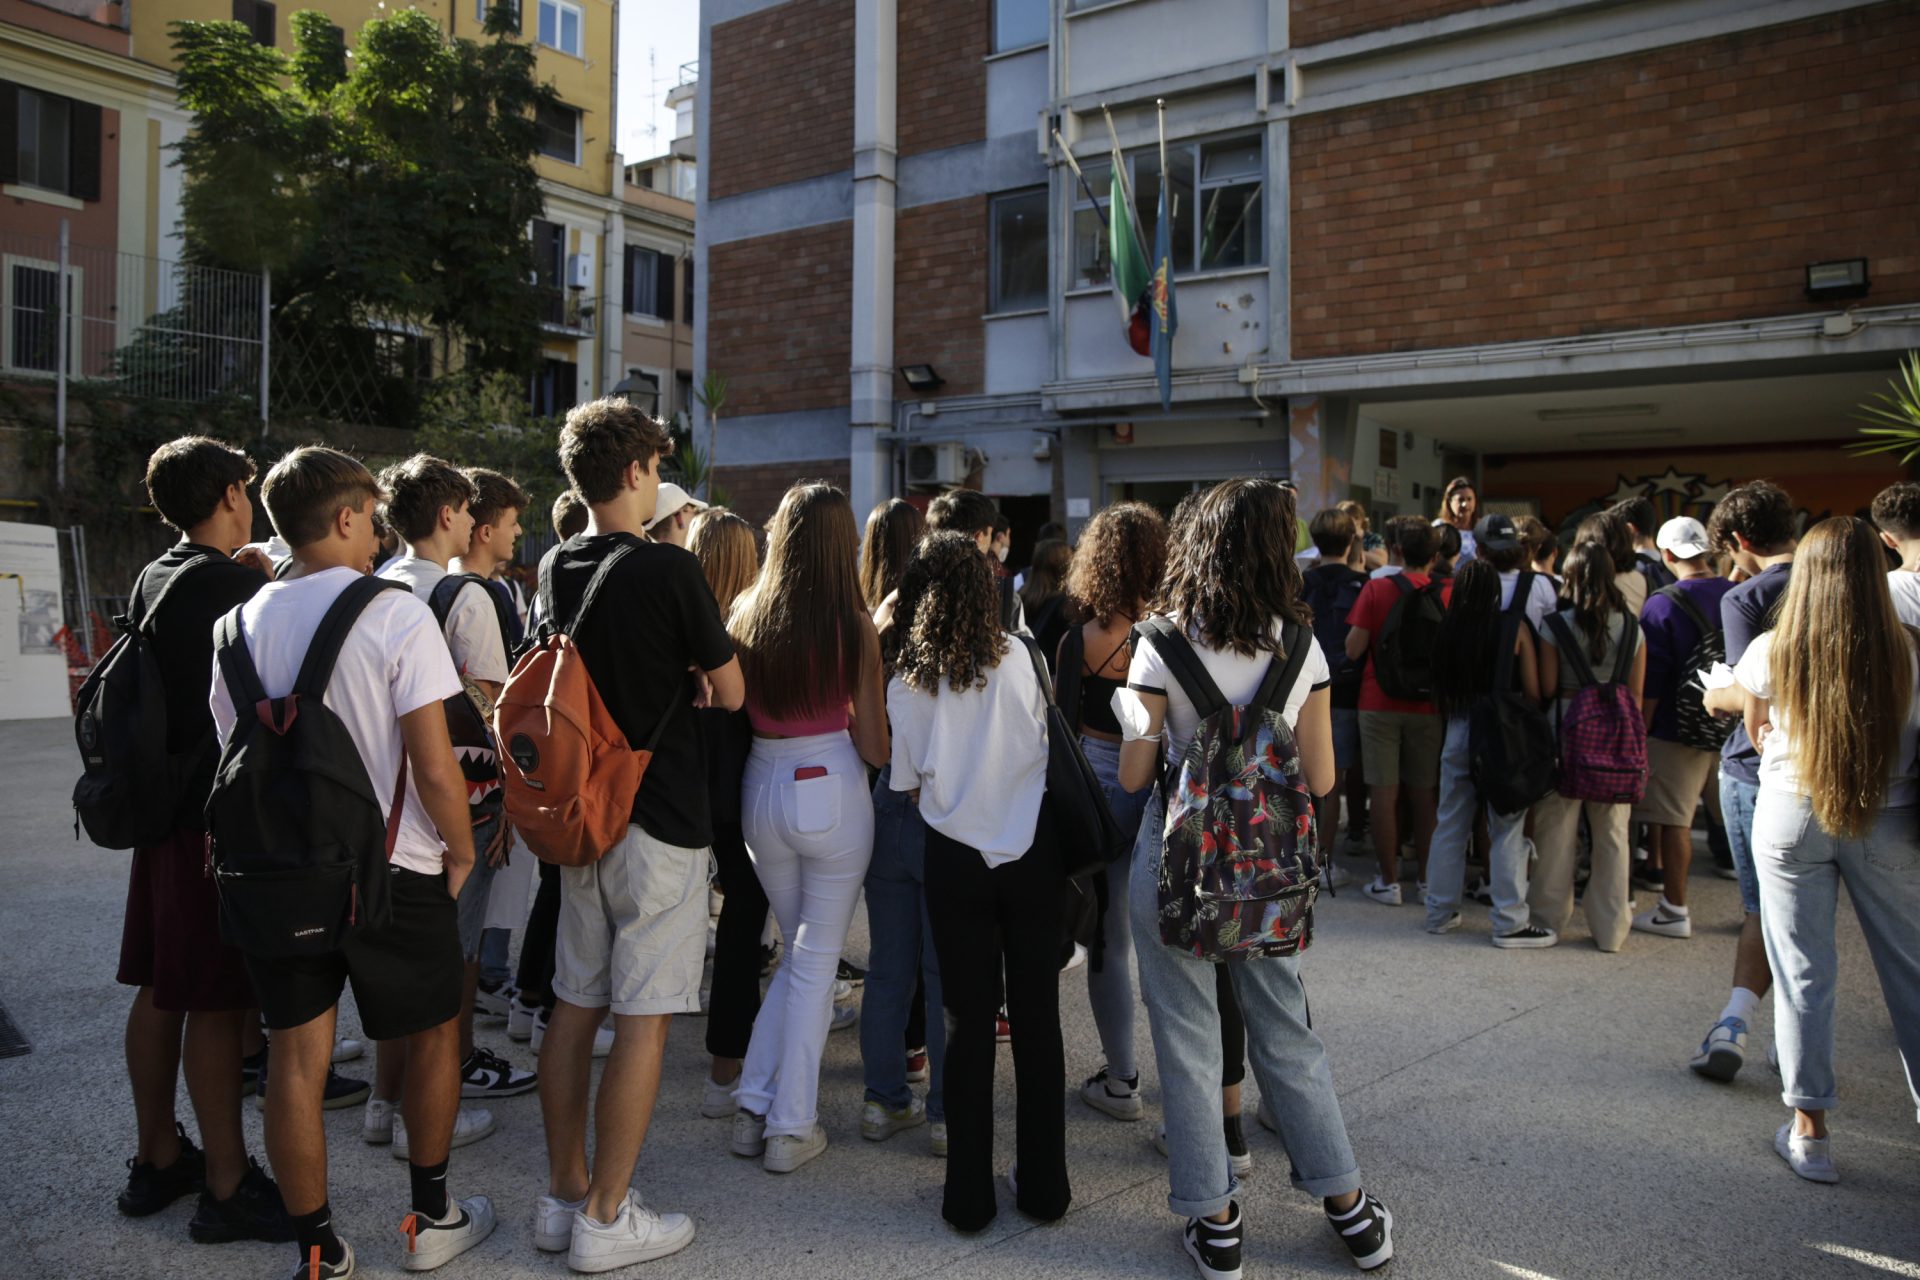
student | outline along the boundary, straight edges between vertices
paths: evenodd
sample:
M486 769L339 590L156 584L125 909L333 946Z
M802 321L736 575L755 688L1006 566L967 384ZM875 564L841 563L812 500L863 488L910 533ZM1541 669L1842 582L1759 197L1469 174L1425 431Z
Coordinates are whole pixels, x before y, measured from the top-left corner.
M885 600L896 591L906 566L925 529L925 518L918 508L899 498L889 498L876 505L869 514L865 527L860 566L861 592L869 613L877 611Z
M1443 935L1459 927L1467 847L1472 836L1478 795L1470 775L1470 717L1476 705L1495 691L1506 621L1515 610L1496 564L1519 553L1509 525L1503 529L1496 523L1505 517L1484 517L1477 533L1482 556L1461 570L1434 651L1435 704L1447 723L1441 763L1439 807L1427 875L1427 932ZM1524 834L1525 811L1504 816L1486 804L1484 814L1490 838L1489 888L1492 899L1492 945L1505 949L1534 949L1554 946L1557 932L1532 922L1527 897L1530 846ZM1508 666L1510 685L1536 705L1541 698L1533 627L1515 622Z
M709 504L693 497L677 484L670 481L662 481L658 497L659 505L645 527L646 536L655 542L685 548L691 520L701 511L708 509Z
M712 1060L700 1107L701 1115L717 1119L734 1115L739 1107L734 1095L760 1003L761 943L768 912L767 898L754 871L741 822L741 783L753 735L746 712L709 707L697 713L705 745L716 864L723 902L714 934L713 967L705 1043ZM752 587L759 572L757 536L752 526L735 512L716 507L698 513L689 529L688 549L700 563L723 618L737 599Z
M1533 806L1537 862L1528 895L1532 916L1543 927L1562 935L1573 911L1573 886L1580 819L1585 816L1591 837L1591 874L1581 901L1595 947L1604 952L1618 952L1630 930L1628 822L1632 808L1626 804L1569 799L1555 792ZM1597 681L1608 681L1618 666L1622 643L1630 643L1633 651L1625 682L1637 706L1643 696L1646 655L1634 617L1622 601L1614 557L1606 546L1595 542L1577 542L1565 563L1564 608L1539 638L1539 688L1543 697L1557 699L1556 728L1583 685L1575 659L1562 653L1560 646L1572 637Z
M988 553L992 560L996 576L1011 578L1012 574L1006 567L1010 552L1011 537L1010 532L1010 522L1005 514L997 510L992 530L992 539Z
M1537 636L1546 627L1546 618L1558 609L1558 585L1556 580L1534 571L1529 563L1529 552L1517 523L1505 514L1491 513L1481 519L1475 530L1479 558L1490 560L1497 572L1499 585L1499 607L1503 612L1512 607L1524 573L1527 581L1527 591L1522 608L1526 621Z
M1034 548L1034 563L1038 562L1040 545L1050 541L1059 541L1067 544L1070 552L1073 546L1065 525L1057 521L1049 520L1042 524L1035 535ZM1033 571L1035 564L1029 564L1028 568L1014 575L1014 585L1016 592L1023 590L1027 580Z
M486 587L470 582L457 591L447 609L443 635L463 684L462 700L448 707L448 727L465 776L476 862L463 887L457 918L464 969L460 1030L463 1098L507 1098L535 1090L537 1077L474 1045L473 1031L485 914L493 878L507 851L504 801L489 723L493 707L510 672L508 640L496 603ZM427 454L418 454L381 472L387 521L401 536L403 552L381 568L379 577L405 584L423 603L431 601L453 558L470 549L476 522L471 507L477 493L473 480L451 464ZM369 1102L364 1134L369 1142L396 1140L392 1103L401 1093L406 1064L400 1046L381 1050L375 1099ZM492 1117L482 1109L465 1109L454 1139L459 1146L492 1132Z
M1795 1113L1776 1133L1775 1149L1802 1178L1837 1183L1825 1116L1836 1104L1834 1013L1838 968L1835 922L1839 884L1844 884L1878 975L1914 1105L1920 1110L1920 881L1915 816L1920 794L1912 766L1920 736L1920 666L1916 661L1916 636L1900 621L1887 590L1881 540L1864 520L1835 516L1811 528L1803 542L1773 630L1754 639L1735 669L1745 695L1744 723L1763 751L1751 849L1761 889L1763 933L1772 968L1780 977L1774 1000L1782 1099Z
M1428 528L1430 523L1417 516L1402 515L1389 518L1384 538L1385 563L1371 570L1368 577L1375 579L1400 574L1405 566L1400 543L1402 533L1411 528Z
M991 566L1001 566L994 550L994 530L1003 519L993 501L975 490L954 489L933 500L927 511L926 531L956 531L971 537ZM1010 633L1029 634L1021 600L1012 587L1011 579L996 572L994 576L999 601L1001 626ZM888 612L883 608L876 617L876 622L884 629Z
M1062 640L1058 658L1062 672L1071 662L1077 672L1078 701L1060 704L1079 730L1082 747L1121 831L1131 839L1137 832L1147 798L1119 786L1119 767L1122 733L1113 702L1125 684L1132 654L1131 633L1160 584L1167 558L1167 526L1158 512L1143 503L1127 502L1105 507L1084 528L1065 587L1076 614L1086 620ZM1105 1064L1081 1086L1082 1101L1119 1120L1130 1121L1144 1117L1135 1050L1135 1010L1138 1000L1127 898L1128 866L1124 859L1109 865L1100 954L1087 968L1087 988Z
M1532 516L1522 516L1514 520L1516 530L1525 550L1531 571L1550 582L1557 596L1560 583L1556 568L1561 549L1557 537L1543 522Z
M1403 619L1414 610L1413 594L1428 588L1437 532L1416 516L1398 524L1397 552L1404 568L1396 581L1373 580L1363 589L1350 612L1345 654L1350 660L1366 660L1358 700L1362 763L1370 794L1371 825L1378 866L1376 877L1361 889L1369 899L1387 905L1401 905L1398 804L1403 786L1409 803L1422 898L1425 894L1425 867L1435 819L1443 725L1430 700L1390 697L1378 680L1378 664L1385 628L1403 594L1408 600ZM1438 586L1443 606L1452 585L1449 580Z
M1655 534L1660 522L1652 502L1644 496L1622 500L1611 509L1625 522L1634 551L1636 569L1645 579L1648 594L1675 583L1677 577L1663 562Z
M960 1231L982 1231L997 1213L992 1162L995 1014L1003 996L1020 1033L1012 1043L1016 1093L1016 1156L1007 1178L1022 1213L1049 1221L1065 1215L1071 1198L1065 1159L1064 1064L1058 1001L1063 869L1043 811L1048 751L1044 694L1029 655L1001 627L994 576L974 536L948 529L928 534L904 577L887 649L893 672L886 698L893 731L890 786L913 797L927 826L925 866L928 911L949 1021L944 1086L951 1137L941 1216Z
M557 537L564 541L584 531L589 519L589 511L585 502L575 490L569 489L561 492L553 504L550 515L551 523Z
M1336 504L1335 509L1345 514L1353 521L1356 531L1355 543L1349 554L1349 566L1364 573L1385 564L1387 559L1384 539L1372 530L1368 514L1364 506L1355 500L1347 499Z
M535 1245L549 1251L567 1250L575 1270L605 1270L675 1253L693 1240L694 1224L682 1214L658 1214L630 1187L657 1095L664 1047L672 1014L698 1012L707 928L707 875L712 837L704 752L691 711L697 704L739 709L744 695L739 665L698 561L681 549L640 537L654 515L669 435L657 421L622 399L607 397L572 408L560 434L560 464L590 509L588 529L551 550L543 566L557 619L565 621L600 697L628 743L643 743L663 728L637 793L626 837L591 866L560 868L561 903L553 987L557 999L544 1042L540 1094L550 1168L549 1190L535 1205ZM586 1133L595 1034L610 1010L615 1034L594 1104L595 1150L589 1166ZM585 618L573 625L595 571L615 552L622 553Z
M791 487L768 525L767 561L754 588L735 602L729 622L746 680L746 708L754 735L742 783L742 822L752 864L789 947L757 1015L738 1088L731 1150L738 1156L761 1156L767 1173L791 1173L824 1152L828 1138L818 1119L818 1074L833 1012L835 974L873 849L873 816L863 761L878 768L889 756L878 636L860 597L856 568L858 535L845 492L817 481Z
M247 956L247 968L273 1043L273 1086L266 1100L267 1150L297 1236L301 1276L338 1277L354 1273L354 1253L335 1231L328 1199L322 1092L333 1050L336 1007L344 986L351 984L364 1029L372 1039L405 1042L407 1065L404 1101L412 1191L404 1265L410 1270L433 1269L483 1241L496 1225L492 1205L484 1195L455 1200L447 1190L448 1153L461 1093L459 1039L462 974L456 903L475 862L465 784L448 735L444 701L462 690L432 610L408 591L378 592L347 633L323 699L344 724L383 804L404 764L407 778L390 853L392 920L382 927L348 932L339 950L311 957ZM290 693L314 632L340 594L361 578L377 541L373 511L382 494L372 473L350 456L324 447L304 447L285 455L266 476L261 495L276 530L292 548L292 568L233 613L261 685L269 698ZM216 658L210 703L217 732L224 745L236 723L235 699Z
M1451 579L1462 560L1463 535L1461 531L1443 521L1437 521L1432 524L1436 535L1435 553L1430 569L1431 576L1440 579Z
M1480 513L1476 486L1469 477L1459 476L1448 482L1443 491L1439 519L1459 532L1462 544L1458 559L1463 563L1477 556L1477 545L1474 535L1474 528Z
M1333 849L1338 833L1339 797L1346 792L1348 773L1361 765L1359 700L1365 662L1347 658L1345 645L1351 611L1369 579L1354 563L1353 552L1360 540L1359 528L1343 506L1318 512L1308 527L1318 555L1317 562L1303 574L1301 599L1311 612L1315 636L1324 654L1331 654L1330 714L1335 756L1335 782L1318 824L1321 858L1331 886L1337 890L1351 880L1350 875L1333 860Z
M1576 528L1574 543L1596 542L1604 546L1615 567L1617 588L1621 594L1624 607L1637 618L1644 605L1648 590L1648 581L1639 571L1630 527L1622 514L1615 508L1585 517Z
M1662 524L1655 540L1674 585L1654 589L1642 611L1641 626L1647 649L1644 707L1648 733L1648 782L1645 797L1632 816L1635 823L1648 823L1663 878L1663 894L1653 909L1633 917L1633 929L1674 938L1690 938L1692 923L1687 903L1694 811L1715 770L1716 753L1681 742L1678 698L1699 673L1688 668L1687 659L1706 636L1700 622L1711 632L1720 629L1721 601L1734 584L1714 572L1706 529L1696 520L1682 516Z
M1025 584L1018 591L1024 616L1029 620L1033 635L1051 667L1063 637L1072 629L1065 586L1074 558L1074 550L1064 540L1051 540L1036 545L1033 564L1027 574Z
M1893 484L1876 495L1871 507L1872 519L1885 546L1900 556L1901 565L1887 574L1887 582L1895 610L1903 624L1920 627L1920 483L1908 481Z
M220 939L215 883L206 873L205 804L214 774L213 723L204 694L218 618L250 599L269 580L260 570L229 558L250 536L253 511L247 492L256 470L245 452L209 437L187 436L161 446L149 459L144 480L152 507L182 539L140 572L127 611L148 638L164 685L168 754L197 762L177 798L170 836L158 844L133 848L117 980L138 990L126 1022L124 1048L135 1112L137 1147L117 1207L131 1218L157 1213L185 1194L199 1193L188 1234L196 1241L214 1243L250 1239L281 1243L294 1238L278 1189L246 1152L240 1114L242 1035L255 1001L242 955ZM176 1119L177 1082L183 1066L204 1150L194 1145ZM159 607L154 603L188 564L192 565Z
M1740 717L1722 747L1720 763L1721 812L1740 889L1744 918L1736 950L1732 988L1727 1004L1688 1065L1698 1074L1729 1083L1743 1066L1751 1021L1773 981L1761 929L1759 885L1752 857L1752 836L1759 785L1760 754ZM1708 525L1709 542L1728 555L1744 578L1721 598L1721 619L1728 665L1736 668L1755 639L1772 629L1776 609L1788 586L1796 543L1794 506L1785 491L1765 480L1737 486L1715 506ZM1745 699L1738 687L1711 691L1702 699L1707 710L1718 715L1744 717Z
M1129 903L1163 1096L1169 1154L1170 1210L1187 1219L1184 1243L1201 1276L1236 1275L1239 1271L1245 1226L1235 1196L1240 1187L1218 1118L1222 1065L1217 1018L1219 968L1160 942L1159 882L1165 837L1165 800L1157 789L1149 801L1132 858ZM1230 705L1250 702L1274 663L1288 660L1278 647L1286 623L1308 624L1291 549L1295 520L1292 494L1270 480L1231 480L1212 489L1175 539L1155 609L1180 625L1200 662ZM1228 982L1245 1014L1245 1033L1262 1096L1285 1136L1295 1186L1321 1199L1329 1221L1363 1270L1391 1258L1391 1215L1361 1185L1323 1044L1309 1022L1299 956L1253 957L1225 966ZM1199 714L1154 640L1138 644L1120 701L1124 737L1119 781L1131 791L1145 791L1158 775L1163 734L1168 759L1179 759L1199 727ZM1325 658L1309 632L1304 668L1279 705L1298 742L1300 770L1311 794L1326 795L1335 776ZM1235 576L1218 573L1227 562L1243 567Z

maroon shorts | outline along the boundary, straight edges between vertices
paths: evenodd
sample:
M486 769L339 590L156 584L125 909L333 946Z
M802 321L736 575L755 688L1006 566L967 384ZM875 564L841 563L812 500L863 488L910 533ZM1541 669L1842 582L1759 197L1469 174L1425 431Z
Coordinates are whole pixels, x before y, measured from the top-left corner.
M152 988L155 1008L176 1012L213 1012L253 1008L256 1002L241 953L221 940L217 889L208 868L204 833L180 830L160 844L134 849L117 979L123 985Z

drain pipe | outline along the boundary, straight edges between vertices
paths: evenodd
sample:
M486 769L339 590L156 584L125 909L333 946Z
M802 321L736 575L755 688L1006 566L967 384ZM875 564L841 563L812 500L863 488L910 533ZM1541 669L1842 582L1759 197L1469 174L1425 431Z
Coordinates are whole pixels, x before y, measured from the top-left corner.
M893 490L890 464L891 447L884 439L893 421L893 358L897 121L897 0L855 0L854 185L850 394L850 495L855 513L864 513Z

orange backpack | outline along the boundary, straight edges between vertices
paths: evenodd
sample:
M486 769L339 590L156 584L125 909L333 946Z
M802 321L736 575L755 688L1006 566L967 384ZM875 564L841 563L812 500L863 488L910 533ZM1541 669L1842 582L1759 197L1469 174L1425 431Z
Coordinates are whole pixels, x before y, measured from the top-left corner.
M641 751L632 749L600 696L582 655L569 636L581 626L610 573L631 548L617 545L597 568L569 625L561 629L553 611L551 555L540 567L541 631L516 662L495 709L494 727L501 746L502 782L508 821L539 859L561 866L591 866L625 836L635 798L667 716Z

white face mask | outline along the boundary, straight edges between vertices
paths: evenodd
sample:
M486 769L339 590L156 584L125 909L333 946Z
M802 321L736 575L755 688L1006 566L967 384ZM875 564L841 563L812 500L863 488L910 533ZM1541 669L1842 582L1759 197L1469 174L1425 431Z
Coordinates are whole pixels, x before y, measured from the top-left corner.
M1007 561L1010 550L1010 545L1008 546L1003 546L994 551L994 555L999 562L1003 564Z

